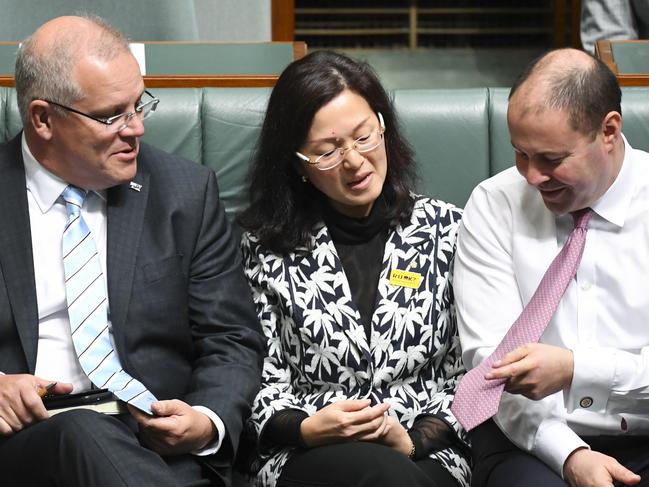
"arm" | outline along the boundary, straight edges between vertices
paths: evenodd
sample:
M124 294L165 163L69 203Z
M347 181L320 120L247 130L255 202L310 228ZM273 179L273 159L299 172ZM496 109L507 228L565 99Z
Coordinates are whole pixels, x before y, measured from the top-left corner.
M181 401L161 401L162 409L155 409L160 415L145 422L143 417L140 422L151 438L161 435L169 440L168 444L174 452L186 452L220 443L219 456L228 459L234 456L245 419L249 416L251 403L258 388L263 344L250 295L241 267L238 246L219 200L215 175L211 171L195 182L195 194L185 208L186 228L185 233L191 241L185 256L188 261L186 290L177 290L187 294L178 300L179 307L186 304L192 343L191 376ZM203 407L214 413L223 424L225 436L216 435L217 425L199 406Z
M436 381L437 391L422 408L422 413L416 420L410 433L417 450L417 456L444 448L450 442L468 447L466 433L450 410L456 387L465 370L462 362L461 349L458 334L454 293L452 285L453 279L453 261L456 250L456 241L461 215L459 210L453 209L446 212L441 218L439 239L435 258L445 263L448 267L448 272L443 281L444 285L442 292L438 292L439 308L437 315L436 333L440 335L434 340L440 350L435 354L439 358L432 363L435 368L433 375Z
M285 410L301 411L308 416L312 411L301 401L296 396L293 389L291 368L284 358L280 334L282 329L288 332L288 326L281 327L282 318L280 302L290 299L288 289L282 275L283 269L281 258L272 254L266 255L258 244L252 240L249 234L244 233L241 244L244 272L251 289L258 317L266 340L267 354L264 360L261 387L255 399L251 420L259 439L263 439L267 423L277 414Z
M523 305L514 263L513 233L521 229L514 228L514 205L520 205L521 201L509 201L505 192L486 188L482 184L473 193L466 207L458 237L458 249L456 255L454 288L458 313L458 326L466 367L475 367L492 352L523 309ZM494 420L512 442L524 450L538 457L561 475L564 461L575 450L586 445L566 424L561 398L555 394L538 401L532 401L522 396L504 393L500 404L499 411Z
M569 412L582 408L579 401L584 397L592 397L592 404L585 410L605 414L636 414L645 415L649 406L649 347L643 347L637 354L609 347L580 347L573 350L574 360L574 369L571 387L566 391L565 397L566 407Z

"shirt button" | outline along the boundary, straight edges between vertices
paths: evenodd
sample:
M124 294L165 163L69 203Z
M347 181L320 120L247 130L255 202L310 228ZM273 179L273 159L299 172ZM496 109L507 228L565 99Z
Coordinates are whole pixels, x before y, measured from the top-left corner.
M591 289L592 285L590 282L586 281L583 284L582 282L581 289L584 291L588 291Z
M584 408L588 408L592 406L593 402L593 399L590 397L582 397L579 403L580 407Z

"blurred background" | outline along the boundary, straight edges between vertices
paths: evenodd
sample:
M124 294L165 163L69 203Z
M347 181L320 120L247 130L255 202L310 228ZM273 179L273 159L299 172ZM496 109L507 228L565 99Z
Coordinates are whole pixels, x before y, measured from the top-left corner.
M517 75L528 62L541 53L554 47L570 46L579 47L579 1L537 0L518 1L511 0L294 0L295 39L305 41L310 49L335 48L368 61L376 68L387 88L456 88L490 86L510 86Z
M547 49L563 46L579 46L580 0L231 0L0 0L0 41L18 42L49 18L82 11L98 14L121 29L134 41L225 41L232 42L305 41L309 50L322 49L337 49L355 57L367 60L375 67L387 88L455 88L493 86L509 86L526 63Z

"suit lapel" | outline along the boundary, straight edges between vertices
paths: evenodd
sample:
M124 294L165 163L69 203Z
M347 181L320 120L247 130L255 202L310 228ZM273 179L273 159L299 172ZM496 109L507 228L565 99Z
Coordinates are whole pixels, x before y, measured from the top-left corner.
M149 175L140 170L131 184L124 184L107 190L107 276L110 314L117 350L124 350L123 338L125 334L118 331L123 328L127 313L132 288L138 248L144 222L144 216L148 199L149 185Z
M293 261L289 265L289 280L292 284L296 311L302 314L298 321L311 328L313 333L319 333L318 326L329 326L329 330L322 334L321 340L333 336L341 330L350 342L357 347L360 353L371 365L371 356L365 330L360 319L360 313L352 298L348 282L345 276L341 261L336 251L327 228L323 225L316 230L312 243L313 252L295 254ZM322 324L315 323L314 319L320 316L320 311Z
M0 199L0 236L0 265L12 310L30 373L35 371L38 336L38 315L33 260L25 175L21 149L21 136L19 135L3 148L3 152L0 156L0 191L2 195Z
M406 227L398 226L395 231L391 233L386 245L382 271L379 283L373 323L376 329L380 329L383 323L391 320L395 313L402 313L408 309L410 301L419 293L435 283L435 277L428 277L431 263L435 261L437 228L436 221L438 215L433 215L426 218L419 218L415 207L412 219ZM391 283L391 276L393 271L405 271L422 276L418 288L407 287Z

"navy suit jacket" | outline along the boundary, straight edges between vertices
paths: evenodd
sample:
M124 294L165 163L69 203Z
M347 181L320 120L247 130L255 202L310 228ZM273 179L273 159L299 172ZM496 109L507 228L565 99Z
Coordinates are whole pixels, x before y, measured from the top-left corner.
M123 367L143 383L160 399L178 398L192 405L202 405L216 412L225 423L227 434L220 452L210 459L215 468L228 466L236 449L244 420L249 415L251 403L258 389L263 345L258 322L240 264L238 245L219 200L215 174L206 168L141 143L135 182L142 186L138 192L125 183L107 190L107 279L110 313L117 351ZM0 327L0 372L34 374L38 345L38 315L24 169L20 135L0 147Z

